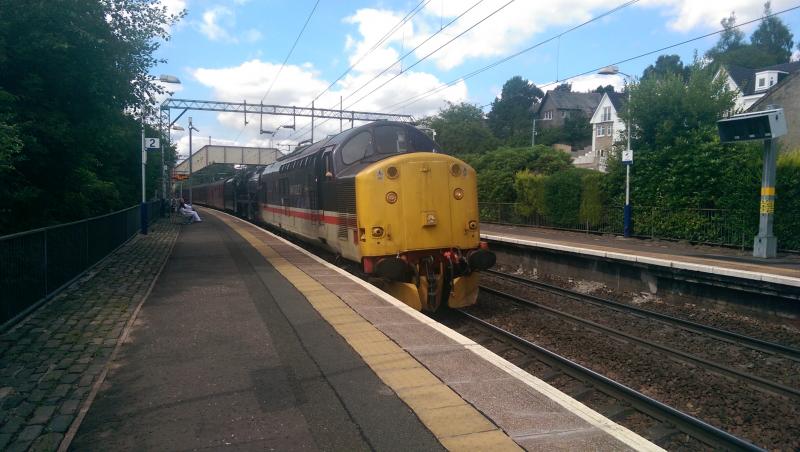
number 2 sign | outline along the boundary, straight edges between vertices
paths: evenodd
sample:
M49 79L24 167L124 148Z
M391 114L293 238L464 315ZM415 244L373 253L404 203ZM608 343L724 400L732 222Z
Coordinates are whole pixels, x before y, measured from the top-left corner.
M145 148L149 150L158 149L160 148L160 142L159 138L145 138Z

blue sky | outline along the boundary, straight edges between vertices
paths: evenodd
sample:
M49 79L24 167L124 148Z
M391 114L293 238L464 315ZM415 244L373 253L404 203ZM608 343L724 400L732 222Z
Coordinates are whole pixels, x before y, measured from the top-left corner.
M280 66L317 0L160 0L171 10L186 9L189 14L171 30L172 40L163 44L157 55L169 61L152 71L156 75L164 73L178 76L182 82L174 97L193 99L259 102L270 104L306 106L353 63L361 60L348 74L317 100L316 107L338 107L339 97L350 95L385 68L392 67L374 82L344 101L344 107L364 111L393 111L388 107L430 90L613 9L624 1L580 0L516 0L504 7L510 0L424 0L422 9L372 52L367 52L421 0L321 0L287 63L276 79ZM540 86L719 29L719 20L734 10L740 23L761 16L762 0L642 0L527 53L397 111L420 117L434 113L448 101L488 105L511 76L521 75ZM211 143L261 146L296 142L309 136L282 129L274 139L258 133L258 120L244 127L242 115L190 112L198 129L195 146ZM377 85L402 71L395 60L477 3L466 15L441 31L402 62L403 74L376 92L355 103ZM622 77L591 75L572 80L574 90L585 90L609 83L622 86ZM716 42L716 35L664 52L679 54L685 62L690 62L696 49L701 54ZM408 71L408 66L498 9L497 13ZM657 53L619 66L622 71L637 75L657 58ZM800 40L800 9L781 16ZM778 11L797 5L797 0L773 0L771 9ZM188 153L188 138L185 133L173 132L182 154ZM338 131L338 120L321 125L315 136ZM265 129L287 123L286 118L264 117ZM298 130L309 121L298 118ZM178 122L186 127L187 115ZM745 28L748 37L755 25Z

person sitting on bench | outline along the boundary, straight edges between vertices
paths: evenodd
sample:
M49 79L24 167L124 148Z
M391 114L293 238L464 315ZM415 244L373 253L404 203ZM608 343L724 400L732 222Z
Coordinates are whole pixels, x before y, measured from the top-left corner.
M179 203L178 211L182 215L187 219L189 223L196 222L202 222L202 220L199 216L197 212L194 210L190 204L186 204L182 198Z

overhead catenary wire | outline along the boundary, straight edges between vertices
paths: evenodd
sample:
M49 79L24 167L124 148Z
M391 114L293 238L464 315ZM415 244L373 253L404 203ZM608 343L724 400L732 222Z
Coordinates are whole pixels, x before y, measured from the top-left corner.
M343 78L365 58L388 39L399 29L425 7L432 0L422 0L387 32L341 74L322 91L314 97L310 103L305 107L308 108L326 92L330 90L337 82ZM307 125L291 134L289 138L290 139L297 135L301 131L311 126Z
M701 35L646 52L595 68L567 77L562 80L558 80L539 86L539 88L543 88L555 85L563 81L595 73L601 69L610 65L618 65L661 52L725 32L727 28L723 28L718 30ZM389 111L389 113L395 112L403 109L425 98L451 86L460 81L468 79L523 53L523 51L486 66L439 87L400 102L390 105L387 109L397 106L399 107ZM772 17L787 13L795 10L800 9L800 4L777 12L741 23L734 26L731 28L739 28Z
M294 42L282 63L266 92L261 99L262 103L270 93L282 71L292 54L305 31L321 0L316 0L315 4L307 16L305 21ZM244 125L234 140L235 143L239 138L243 132L247 125L246 121Z
M348 68L315 97L313 101L317 100L326 92L345 76L362 61L368 55L375 50L388 39L399 29L427 5L432 0L422 0L393 27L389 31L355 62L351 64Z
M515 58L553 41L565 35L608 16L632 5L639 2L641 0L629 0L607 11L548 38L538 42L526 48L505 57L439 86L428 91L388 106L387 109L399 107L392 111L400 110L442 90L452 86L459 82L473 77Z
M640 1L641 0L629 0L599 15L589 19L568 29L508 56L453 80L428 91L388 106L387 108L399 107L393 111L398 111L442 90L454 85L459 82L475 76L532 50L559 38L565 35L619 11Z
M380 85L347 106L348 110L362 100L375 92L407 71L441 50L476 27L504 9L516 0L509 0L509 1L482 18L454 37L427 54L409 66L404 70L387 80ZM370 83L388 70L387 68L354 92L347 96L350 97ZM411 51L393 63L388 67L392 66L433 37L431 36ZM449 25L483 1L481 0L460 15L448 24ZM327 120L320 124L324 124ZM434 35L440 33L436 32ZM297 131L299 134L301 131Z

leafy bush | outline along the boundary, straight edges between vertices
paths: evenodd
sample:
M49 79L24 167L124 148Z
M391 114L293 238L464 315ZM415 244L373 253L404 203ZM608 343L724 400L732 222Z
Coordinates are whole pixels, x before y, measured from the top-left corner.
M517 213L524 217L531 217L536 214L543 214L545 207L545 198L544 185L548 176L540 174L534 173L528 170L519 171L515 176L514 187L517 199L516 209Z
M778 248L785 249L800 250L800 150L780 155L777 166L777 175L774 232L778 239Z
M551 175L544 182L544 198L545 214L554 226L573 228L579 225L579 215L583 185L582 178L591 170L572 168Z
M464 156L464 160L477 170L479 201L484 202L516 202L516 193L514 189L514 176L518 171L528 170L535 173L548 174L571 167L571 159L568 154L543 146L536 146L532 148L501 148L482 154L471 154Z

